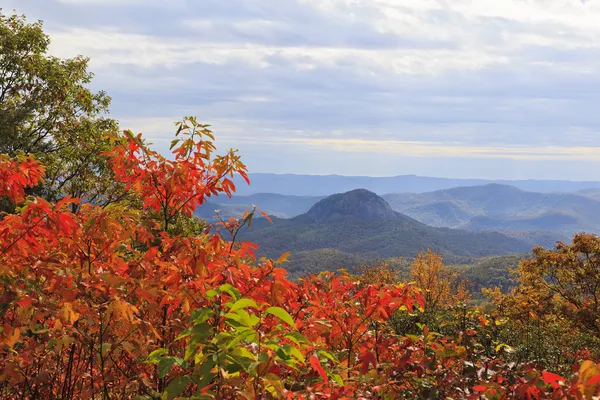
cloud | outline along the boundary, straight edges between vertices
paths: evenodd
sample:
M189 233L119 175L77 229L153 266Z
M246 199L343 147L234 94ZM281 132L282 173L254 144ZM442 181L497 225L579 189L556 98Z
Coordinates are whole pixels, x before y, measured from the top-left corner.
M369 151L389 161L391 156L418 157L439 168L438 176L448 173L439 160L468 160L483 165L492 159L538 162L540 167L550 161L583 165L588 178L598 166L600 142L600 24L600 1L558 0L293 0L229 0L123 1L101 0L8 0L9 5L33 18L43 18L53 41L52 52L62 57L84 54L91 57L95 88L107 90L113 97L113 113L125 126L146 132L158 143L167 142L174 120L191 113L214 125L217 136L227 145L239 144L250 156L257 171L275 171L291 159L290 154L315 158L318 146L327 148L338 161L336 173L349 173ZM400 174L398 163L364 165L364 174L387 175ZM260 152L260 143L275 154L262 160L252 152ZM308 172L308 166L293 162L298 172ZM572 174L572 169L561 167L556 176ZM530 167L531 178L547 173Z

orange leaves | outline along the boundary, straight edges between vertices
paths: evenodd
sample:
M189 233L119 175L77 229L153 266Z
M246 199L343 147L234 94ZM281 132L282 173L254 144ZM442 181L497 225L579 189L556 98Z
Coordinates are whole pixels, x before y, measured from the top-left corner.
M21 330L18 326L14 328L7 324L5 324L3 328L2 337L2 343L12 349L18 341L21 336Z
M144 256L144 260L147 261L153 260L156 256L157 256L159 248L156 246L150 247Z
M232 150L225 156L213 156L215 148L212 142L213 137L207 125L200 124L192 117L184 119L179 125L177 133L182 139L173 140L172 151L175 156L174 160L168 160L158 153L149 149L143 142L140 135L135 136L130 132L124 133L128 138L128 144L117 146L110 154L112 167L117 178L141 196L145 207L161 214L164 226L167 227L178 213L191 216L196 207L204 202L205 198L222 192L230 196L235 190L235 184L227 177L239 172L246 179L246 168Z

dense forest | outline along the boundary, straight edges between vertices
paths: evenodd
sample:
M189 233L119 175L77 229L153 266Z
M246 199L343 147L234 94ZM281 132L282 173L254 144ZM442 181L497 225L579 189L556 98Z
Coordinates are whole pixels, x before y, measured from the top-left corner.
M350 253L361 264L351 269L288 275L285 242L277 223L251 209L240 216L207 221L194 215L198 207L217 196L232 196L239 178L249 183L247 169L235 149L218 154L210 127L192 116L176 123L169 157L152 150L143 135L124 130L108 115L110 96L91 92L87 58L61 59L48 55L49 40L41 24L17 15L0 15L0 373L0 399L503 399L593 399L600 395L600 237L586 234L575 235L570 243L558 243L555 248L536 247L529 256L488 257L459 265L446 265L442 253L407 248L430 238L450 253L465 257L489 255L488 246L513 246L513 239L500 234L456 234L446 228L431 228L381 207L387 217L375 223L390 225L386 234L370 235L320 209L292 223L307 243L322 243L297 254L313 262ZM245 236L253 226L276 241L266 258ZM377 262L366 258L373 248L385 247L387 256ZM306 226L324 219L333 222L321 231L302 231ZM332 241L351 242L346 253L331 248ZM370 209L353 216L355 222L372 213ZM414 232L415 242L406 242L405 231ZM365 252L350 251L365 245Z

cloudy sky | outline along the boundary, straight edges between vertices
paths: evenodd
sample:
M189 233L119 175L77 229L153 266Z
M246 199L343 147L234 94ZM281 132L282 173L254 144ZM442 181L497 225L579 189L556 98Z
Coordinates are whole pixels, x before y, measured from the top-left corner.
M214 126L219 147L238 147L251 171L384 176L410 174L449 177L571 179L600 179L600 0L139 0L1 0L5 12L14 9L32 19L42 19L53 41L52 52L62 58L82 54L91 57L95 89L104 89L113 97L112 114L121 121L122 127L145 133L159 149L166 149L173 132L173 121L185 115L195 115Z

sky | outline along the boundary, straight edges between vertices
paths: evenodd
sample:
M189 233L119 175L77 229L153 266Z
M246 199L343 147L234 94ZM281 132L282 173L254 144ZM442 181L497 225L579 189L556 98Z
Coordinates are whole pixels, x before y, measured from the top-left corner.
M237 148L251 172L388 176L410 174L429 176L471 178L600 180L600 0L133 0L2 0L3 11L23 13L31 20L41 19L52 40L51 53L59 57L90 56L94 90L104 90L113 97L111 112L123 128L143 133L160 150L166 152L174 133L174 121L191 114L212 125L219 149Z

